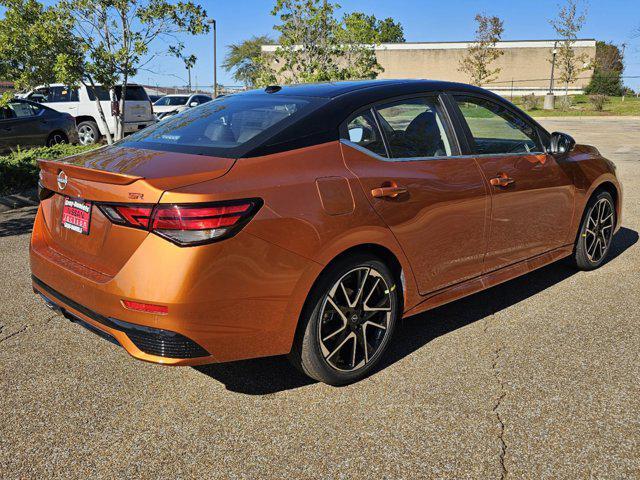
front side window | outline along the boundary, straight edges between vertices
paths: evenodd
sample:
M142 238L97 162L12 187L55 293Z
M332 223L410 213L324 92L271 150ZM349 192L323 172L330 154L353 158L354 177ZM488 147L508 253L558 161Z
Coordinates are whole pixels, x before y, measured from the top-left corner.
M11 117L7 118L18 118L31 117L36 115L40 112L37 108L27 103L17 102L8 103L8 107L11 112Z
M444 127L444 122L435 99L418 98L416 99L404 100L378 106L377 111L379 115L381 126L385 133L392 158L417 158L447 156L451 156L451 144Z
M471 96L454 96L456 101L468 125L474 140L477 154L524 154L532 152L541 152L537 133L534 128L523 119L513 113L503 106L485 99Z
M382 137L377 127L371 111L367 111L356 115L347 122L345 139L366 149L381 156L387 156L386 151Z

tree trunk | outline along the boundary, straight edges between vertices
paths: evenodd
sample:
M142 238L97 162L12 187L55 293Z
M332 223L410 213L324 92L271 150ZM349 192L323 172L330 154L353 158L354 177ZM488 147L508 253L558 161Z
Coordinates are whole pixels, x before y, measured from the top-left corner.
M126 93L128 81L128 76L126 71L125 71L121 88L121 92L120 96L119 105L120 106L119 111L120 116L119 119L118 140L124 138L125 128L125 113Z
M92 91L95 99L96 107L98 111L100 121L103 128L105 132L105 138L110 146L113 142L112 136L111 134L108 123L104 114L98 93L93 79L90 76L88 79L90 84L91 91ZM83 80L83 84L87 89L88 87Z

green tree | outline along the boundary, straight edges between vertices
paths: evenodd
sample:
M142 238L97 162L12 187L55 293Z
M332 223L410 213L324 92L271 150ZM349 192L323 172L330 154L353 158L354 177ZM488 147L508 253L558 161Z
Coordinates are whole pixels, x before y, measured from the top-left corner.
M475 40L469 47L465 56L460 60L458 70L469 75L472 84L480 86L496 79L501 69L499 68L491 68L492 63L505 53L496 47L501 38L504 29L502 20L495 16L488 17L482 14L478 14L474 17L478 25L475 34Z
M401 26L390 19L380 22L374 17L358 13L346 15L340 22L336 19L335 12L337 5L327 0L277 0L272 14L280 18L281 23L273 27L280 33L279 44L274 54L266 58L259 77L259 83L272 83L278 76L282 81L297 83L303 82L326 81L367 78L375 78L382 69L377 62L373 45L382 41L402 38ZM275 69L268 66L276 64Z
M622 52L615 44L599 41L596 44L596 52L594 72L589 84L585 89L585 93L589 95L601 94L612 96L620 96L623 94L622 73L624 69Z
M274 44L274 40L265 34L260 36L254 36L248 40L243 41L229 46L225 60L222 66L228 71L233 71L233 77L235 81L239 82L248 87L252 87L258 84L260 78L261 72L264 67L263 62L263 55L261 49L262 45Z
M568 96L568 90L569 84L576 82L580 73L584 71L587 67L588 58L586 54L578 54L575 49L575 42L586 21L586 9L579 11L579 4L578 0L567 0L566 4L562 6L556 18L548 21L560 39L557 50L557 66L559 71L558 76L559 80L565 85L565 96Z
M16 89L22 89L40 84L49 84L56 81L56 74L64 71L70 64L69 58L82 57L83 53L72 32L73 20L54 7L46 7L36 0L0 0L0 6L6 8L4 18L0 20L0 78L14 82Z
M348 40L364 44L401 43L405 41L403 29L402 25L391 18L387 18L383 20L379 20L373 15L368 15L362 12L354 12L343 15L341 35L346 36Z
M112 88L117 83L121 84L116 138L122 138L124 133L125 115L124 103L129 79L159 55L168 54L181 56L184 46L181 42L176 42L177 35L183 33L195 35L209 32L209 27L206 22L206 11L199 5L190 1L185 2L171 3L167 0L61 0L59 6L65 15L72 17L74 21L74 31L86 53L85 61L81 68L84 77L88 78L91 85L99 82L106 88ZM170 45L165 50L162 45Z

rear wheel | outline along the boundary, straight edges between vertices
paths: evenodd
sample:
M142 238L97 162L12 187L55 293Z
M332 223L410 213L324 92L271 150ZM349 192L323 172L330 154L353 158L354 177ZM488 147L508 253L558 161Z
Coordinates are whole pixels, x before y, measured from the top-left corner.
M390 269L381 261L375 257L367 255L357 255L337 261L319 280L310 295L306 311L301 318L303 331L297 340L290 356L293 363L311 378L333 385L343 385L362 379L377 365L387 349L399 316L399 299L394 279Z
M582 270L593 270L603 264L610 249L616 222L616 216L615 205L612 196L607 192L603 191L592 197L587 204L574 251L573 260L576 267Z
M89 145L97 143L100 138L100 133L98 127L96 123L92 121L83 121L77 125L77 129L79 138L80 145Z
M68 143L68 139L65 133L61 132L52 132L47 139L46 144L47 147L50 147L54 145L60 144L64 144Z

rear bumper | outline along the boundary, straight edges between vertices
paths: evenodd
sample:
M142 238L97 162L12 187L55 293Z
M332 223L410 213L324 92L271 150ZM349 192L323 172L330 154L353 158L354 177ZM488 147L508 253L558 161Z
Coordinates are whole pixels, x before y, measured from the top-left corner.
M101 272L81 264L59 251L51 234L41 205L35 220L30 249L30 259L34 290L42 295L68 318L81 321L111 337L137 359L168 365L193 365L238 360L289 353L297 321L309 287L321 267L313 262L244 232L224 242L183 249L153 234L148 234L115 271ZM122 299L168 306L168 315L159 315L133 311L123 307ZM111 249L99 257L117 262L117 252ZM128 233L140 235L140 231L134 230ZM57 219L47 217L50 223Z
M70 320L81 325L111 342L125 347L133 356L158 363L180 364L183 360L207 363L213 361L209 352L192 340L176 332L133 324L116 319L106 317L70 299L33 276L32 280L35 292L40 294L48 306ZM135 350L126 347L130 343L134 344Z

